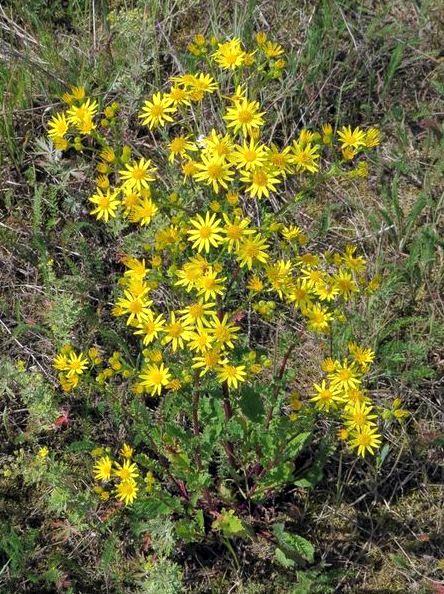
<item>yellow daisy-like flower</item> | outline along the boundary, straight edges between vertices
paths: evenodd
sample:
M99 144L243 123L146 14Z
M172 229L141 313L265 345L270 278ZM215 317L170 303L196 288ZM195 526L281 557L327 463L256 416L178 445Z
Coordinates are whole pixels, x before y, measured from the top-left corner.
M266 250L269 247L265 238L262 238L260 234L253 236L244 238L240 243L236 251L237 258L241 267L247 266L247 268L251 270L253 264L260 263L264 263L268 260L269 256Z
M66 113L60 113L55 115L49 120L48 125L48 136L52 139L62 139L68 131L69 127L69 123L65 114Z
M184 342L189 340L190 333L193 329L192 325L187 323L182 319L177 319L175 311L171 311L170 318L163 330L164 334L163 341L162 339L163 344L170 344L173 352L184 347Z
M277 43L271 41L267 41L262 47L262 49L267 57L270 58L275 58L280 56L284 54L284 49Z
M211 185L215 193L218 193L220 188L228 189L227 182L231 182L233 178L232 166L224 158L216 156L207 156L202 153L202 162L196 164L198 172L193 177L198 181L204 182L208 185Z
M324 380L319 384L314 384L314 388L316 392L310 400L315 403L316 407L322 410L329 410L342 400L341 393L340 389L336 386L327 386L326 381Z
M353 363L349 364L347 360L345 360L341 363L337 363L334 370L328 376L332 384L339 387L342 391L347 392L352 389L358 389L361 382L358 371Z
M321 306L313 304L308 306L303 313L307 317L308 321L308 328L315 332L327 332L329 329L330 323L333 318L333 316L328 310Z
M211 317L215 314L214 306L216 306L214 302L205 303L201 302L195 302L180 310L181 318L187 325L193 325L208 326L208 322Z
M242 48L241 41L237 38L236 38L224 43L219 43L216 51L212 55L212 56L216 62L221 68L233 70L242 65L244 59L245 53Z
M115 464L114 475L118 477L121 481L122 480L136 479L139 475L139 471L136 464L132 463L130 459L126 459L122 465L116 462Z
M269 197L270 193L276 191L276 184L281 182L277 176L277 171L266 168L257 168L251 171L245 172L240 181L246 182L247 186L246 191L253 197L261 198L263 196Z
M237 366L229 364L228 361L225 360L218 370L217 375L219 382L223 383L226 382L229 388L237 389L239 384L245 381L246 376L245 369L244 365Z
M248 171L252 169L262 167L267 159L267 149L265 145L256 143L254 139L250 137L249 141L245 140L242 145L236 145L234 150L230 156L230 160L235 164L238 169L244 169Z
M202 378L208 371L213 371L220 366L222 362L221 353L219 349L213 348L197 356L193 357L193 361L192 368L200 370L199 374Z
M149 224L158 211L158 207L150 198L146 197L140 197L133 207L130 214L130 220L133 222L138 223L142 226Z
M150 159L141 158L138 162L136 161L126 164L125 169L118 171L123 181L123 187L126 189L131 189L139 192L149 188L149 182L154 181L155 177L154 173L158 169L152 165Z
M199 93L208 93L210 94L216 91L219 87L218 83L214 79L211 75L200 72L195 75L191 75L192 77L190 80L189 85L191 89Z
M110 479L112 474L112 468L113 462L109 456L104 456L99 459L94 466L94 476L96 480L101 480L106 481Z
M78 356L73 350L68 354L66 366L67 376L69 378L76 375L81 375L87 368L89 363L87 358L81 353Z
M165 319L163 314L160 314L156 317L154 312L150 309L139 324L138 323L137 329L133 334L143 336L143 345L148 345L149 344L159 337L159 335L163 330L165 323Z
M356 282L353 278L350 272L343 270L339 270L333 277L335 285L339 293L345 300L349 300L355 292L359 290Z
M228 134L223 135L219 133L213 128L210 133L201 141L205 149L205 153L209 155L224 158L228 160L231 155L233 151L234 146L232 137Z
M357 127L352 131L351 126L343 126L339 132L338 130L338 137L341 143L341 149L357 149L361 146L365 146L366 142L366 136L364 131Z
M214 337L213 337L209 328L205 328L202 326L197 326L195 330L189 333L188 347L193 351L197 351L203 353L211 348L214 341Z
M142 372L139 376L141 385L149 389L152 396L161 394L162 388L170 382L171 376L169 372L169 368L165 367L163 363L159 365L153 364L142 370Z
M267 161L271 166L275 170L285 177L286 177L286 174L292 172L293 156L291 151L291 147L287 146L280 150L275 146L277 145L272 144L267 153Z
M88 200L97 206L89 214L95 215L98 220L102 219L106 222L108 222L109 218L114 218L116 215L116 211L120 204L120 200L117 198L118 194L118 190L112 190L109 188L104 192L98 187L95 193Z
M189 141L190 136L185 136L176 136L168 143L168 147L170 152L168 159L170 162L174 162L175 158L178 156L182 156L186 155L187 151L196 151L198 150L195 144Z
M314 173L319 171L319 165L316 161L320 156L318 153L318 145L313 146L309 143L305 145L305 146L298 142L293 142L292 151L292 161L298 170L305 170Z
M138 491L138 487L136 481L129 479L131 480L124 480L117 485L115 489L116 497L119 501L125 502L125 505L130 505L136 499Z
M355 401L352 406L347 406L344 413L345 425L352 429L360 430L363 426L367 425L369 426L374 425L374 419L378 418L376 414L373 413L373 407L364 401Z
M373 362L375 356L375 352L369 348L364 348L359 346L353 342L349 342L348 347L349 351L352 357L363 369L367 369L369 365Z
M170 89L167 95L166 95L171 101L172 106L176 107L180 105L190 105L190 96L189 91L181 86L177 85L173 85Z
M210 247L216 247L222 243L224 239L220 233L222 232L221 221L217 218L215 213L211 214L207 212L204 219L199 213L195 218L190 220L190 224L195 228L187 232L189 236L188 238L192 245L193 249L197 249L199 253L203 250L207 253L210 251Z
M126 459L131 459L134 453L134 449L130 446L128 444L124 443L120 451L121 456Z
M223 216L225 224L222 230L225 235L225 241L227 246L227 250L230 254L234 250L238 249L241 240L248 235L254 234L254 230L248 228L250 221L248 218L235 217L232 221L225 212Z
M92 124L92 121L98 109L98 105L97 101L93 101L89 98L82 103L78 106L71 106L67 113L68 117L68 121L73 124L79 129L82 130L86 123L87 127Z
M222 318L216 315L213 318L210 324L212 335L217 344L218 348L222 349L229 348L234 348L234 342L237 338L237 334L241 328L230 322L228 314L224 314Z
M173 122L171 115L175 113L177 108L173 105L173 101L170 95L158 92L152 96L151 101L147 99L144 103L139 117L143 125L145 125L152 129L156 127L162 127L169 122Z
M352 434L350 441L351 448L357 448L358 453L361 457L365 457L366 453L374 454L374 450L379 448L381 441L381 436L376 427L368 426L363 426L361 429Z
M369 148L373 148L379 145L381 140L380 135L380 130L376 128L370 128L365 132L364 145L365 147Z
M118 315L129 315L127 322L127 326L135 322L138 324L142 323L145 317L149 315L150 309L149 309L153 302L145 296L149 290L145 287L137 296L130 291L124 290L124 296L117 301L116 306L118 309Z
M226 279L225 277L221 278L217 278L217 271L210 269L203 275L199 278L196 284L198 291L198 295L202 297L205 301L209 301L215 299L219 295L224 295L224 287L223 283Z
M298 279L293 283L292 283L287 292L286 296L289 302L295 304L295 306L301 309L309 308L312 302L312 295L311 290L305 279Z
M227 113L223 116L228 128L233 128L235 133L241 131L246 136L251 134L255 130L259 129L264 123L262 116L266 113L264 112L260 112L260 107L258 101L249 101L245 98L233 104L235 106L227 108Z

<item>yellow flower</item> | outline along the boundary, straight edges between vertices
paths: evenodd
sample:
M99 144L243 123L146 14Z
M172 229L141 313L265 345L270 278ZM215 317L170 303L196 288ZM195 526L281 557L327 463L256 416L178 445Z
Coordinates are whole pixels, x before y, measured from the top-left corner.
M147 125L151 130L155 127L162 127L169 122L173 122L171 115L176 112L176 108L173 104L172 98L168 95L163 95L159 92L152 96L152 100L146 100L143 105L139 117L141 120L143 125Z
M315 332L328 332L330 323L334 316L326 309L319 305L310 304L303 312L308 320L308 328Z
M364 145L368 148L372 148L378 146L380 143L380 133L379 129L375 128L370 128L365 132Z
M341 143L341 148L344 149L350 148L353 149L357 149L361 146L365 146L365 133L357 126L353 131L350 126L343 126L338 133L338 137Z
M339 362L331 358L327 358L322 361L321 366L322 371L326 373L331 373L335 371L336 367Z
M155 317L154 311L149 310L138 325L137 330L133 333L136 335L143 335L143 344L147 345L156 339L163 330L165 323L165 319L162 313Z
M220 188L228 189L227 182L231 182L233 178L232 166L226 162L224 158L216 156L207 156L202 153L202 162L196 164L197 171L194 175L194 177L197 181L206 182L206 184L212 186L215 193L218 193Z
M227 42L218 44L218 48L212 55L212 56L216 62L221 68L234 70L236 68L242 65L245 53L241 46L241 42L237 37Z
M173 85L170 89L167 95L166 95L171 101L172 106L176 107L179 105L190 105L190 95L188 90L182 87L177 85Z
M95 193L88 200L97 206L89 213L96 216L97 220L104 219L105 222L108 222L109 218L114 218L116 215L116 211L120 203L119 199L117 198L118 192L117 190L111 190L109 187L104 194L100 188L97 188Z
M124 296L119 299L116 304L120 311L119 311L118 315L129 315L127 322L127 326L134 322L139 323L143 322L144 318L149 314L151 304L152 306L152 301L146 297L148 290L146 287L140 294L136 295L126 290L124 292Z
M97 101L92 101L88 98L79 106L71 106L67 113L68 117L68 121L73 124L81 131L88 133L88 128L93 127L93 123L92 121L98 109L98 105Z
M251 171L245 171L240 180L247 184L246 190L252 197L256 197L260 199L263 195L269 198L270 192L276 191L276 184L280 182L277 171L267 168L256 168Z
M316 392L310 400L314 402L317 408L328 410L336 405L336 403L341 401L341 393L340 389L336 386L331 385L327 386L325 380L322 380L321 384L314 384L314 388Z
M347 360L346 360L341 363L338 362L335 367L335 370L329 373L329 378L333 386L338 386L342 391L346 392L350 390L359 388L361 381L357 369L353 363L349 364Z
M281 151L275 146L277 145L272 144L270 149L268 149L267 156L267 160L270 165L277 171L285 177L286 177L286 174L292 171L293 157L291 150L291 147L284 147Z
M39 458L44 459L48 456L49 452L49 449L45 446L38 449L37 455Z
M176 319L176 314L173 310L170 315L170 318L163 330L164 331L163 344L171 344L172 350L174 352L180 348L184 348L184 341L188 341L190 337L190 333L193 329L192 325L186 323L181 319Z
M377 415L373 413L373 407L365 402L356 401L351 405L346 407L344 414L345 424L348 428L357 430L361 429L365 426L369 426L374 425L374 419L377 419Z
M182 135L174 137L168 144L168 146L170 153L168 159L170 162L174 162L175 158L178 156L185 156L187 151L196 151L198 150L195 144L189 141L189 136L184 136Z
M168 367L165 367L163 363L159 365L153 364L142 370L142 372L139 376L141 380L141 385L150 389L150 393L152 396L156 394L161 395L162 387L167 385L171 378Z
M189 333L188 346L192 351L198 351L201 353L203 353L211 348L214 338L211 333L211 330L202 326L197 326L195 330Z
M359 456L365 457L367 451L373 455L374 453L374 449L378 449L380 445L381 441L381 437L376 427L368 426L363 426L360 430L356 431L351 437L350 444L352 448L357 448Z
M158 211L158 207L150 198L146 197L140 197L137 201L132 208L130 215L130 220L135 223L138 223L142 226L149 224Z
M109 456L104 456L99 459L94 466L94 476L96 480L102 480L106 481L111 478L113 462Z
M77 356L74 351L71 351L68 356L67 361L66 367L67 373L67 377L69 378L75 375L81 375L88 366L88 359L81 353Z
M203 376L209 371L215 370L222 362L220 350L216 348L213 348L192 358L193 360L192 368L201 370L199 376Z
M49 120L48 125L48 136L52 139L62 139L68 131L69 125L68 121L66 117L65 113L60 113L55 115Z
M193 177L198 171L197 163L192 160L186 160L182 163L181 167L185 180L189 177Z
M134 451L132 447L125 443L124 443L120 451L121 456L127 459L129 459L133 457Z
M246 266L250 271L254 263L266 263L269 257L266 251L269 247L265 238L262 238L260 234L253 236L244 238L240 243L236 251L237 258L241 267Z
M276 43L271 41L266 41L262 48L265 54L268 58L275 58L282 55L284 53L284 49L280 45Z
M230 156L230 160L235 164L238 169L244 169L248 171L257 167L262 167L267 159L267 151L265 145L261 144L257 144L253 138L250 138L249 141L245 140L242 145L236 145L233 152Z
M228 160L234 148L233 141L232 137L228 134L223 135L219 133L213 128L210 133L201 141L203 145L206 153L211 156L222 157Z
M195 218L190 220L190 224L195 228L188 231L189 239L192 244L193 249L197 249L199 253L203 250L208 253L210 251L210 247L216 247L223 242L223 236L219 234L222 230L220 219L217 218L215 213L211 214L207 212L204 219L199 213Z
M316 161L320 156L318 153L318 145L312 146L310 142L304 146L299 142L294 141L292 148L292 160L298 170L302 169L314 173L319 171L319 165Z
M338 290L339 294L346 300L350 299L353 294L358 291L358 287L355 281L352 276L348 271L344 270L340 270L333 276L335 286Z
M151 165L151 160L142 158L138 162L136 161L125 165L125 169L118 171L122 179L124 188L139 191L149 188L149 182L154 181L156 176L154 174L157 169Z
M245 98L233 104L235 105L227 109L227 113L223 116L228 128L233 128L235 133L241 131L245 136L249 134L254 130L260 128L264 123L263 116L265 112L260 112L260 107L258 101L249 101Z
M247 284L247 289L253 293L257 293L262 291L264 287L264 283L263 282L257 275L252 275L248 281Z
M223 295L224 291L223 283L226 279L225 277L221 278L217 278L217 271L210 268L208 271L199 278L196 284L198 291L198 295L203 297L205 301L216 299L217 295Z
M205 303L199 302L195 302L178 311L181 315L181 320L183 320L186 325L197 325L208 326L208 322L211 317L216 314L214 309L215 303L213 302Z
M224 361L218 370L217 375L219 382L223 383L226 382L229 388L237 389L239 384L245 381L246 374L244 365L237 366L229 364L228 360L224 360Z
M130 459L126 459L122 465L116 462L115 464L114 475L118 477L121 480L128 480L137 478L139 476L139 472L136 464L132 463Z
M127 505L131 504L137 497L138 489L137 485L135 481L130 479L131 480L124 480L117 485L115 490L117 499L123 502Z
M227 246L227 250L229 253L238 248L242 239L246 236L254 234L254 229L247 229L251 221L247 218L244 219L237 217L232 220L223 212L223 216L225 224L222 230L225 235L225 241Z
M350 342L348 346L349 351L352 357L364 370L373 362L375 355L374 351L369 348L364 348L357 345L356 343Z
M241 327L235 326L231 321L230 323L228 314L224 314L222 318L219 318L219 316L215 315L210 323L211 331L213 337L216 342L217 347L221 349L227 348L234 348L234 342Z

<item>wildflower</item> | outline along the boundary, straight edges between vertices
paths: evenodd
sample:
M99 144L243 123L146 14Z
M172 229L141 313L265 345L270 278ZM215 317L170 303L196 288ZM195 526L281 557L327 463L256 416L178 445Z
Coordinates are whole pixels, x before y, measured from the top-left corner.
M263 116L265 112L259 112L260 107L258 101L249 101L245 98L235 103L233 107L228 108L227 112L224 118L227 122L228 128L233 128L235 133L241 131L245 136L252 133L253 130L260 128L264 123Z
M333 318L332 314L327 310L321 306L317 305L309 305L304 312L308 319L308 328L316 332L328 332L330 323Z
M165 323L165 319L163 314L159 314L156 318L153 311L149 310L143 318L137 325L137 329L133 334L143 336L142 341L144 345L148 345L156 339L163 330Z
M117 485L115 490L117 499L123 502L127 505L131 504L137 497L138 489L137 485L135 481L130 479L131 480L124 480Z
M357 401L350 406L347 406L344 413L345 425L351 429L355 429L358 430L367 425L374 425L373 419L377 419L377 415L373 414L373 408L366 403Z
M346 359L343 363L336 363L335 370L329 373L329 377L331 381L332 385L338 386L342 390L346 392L351 389L355 389L358 388L361 382L359 375L355 366L352 362L350 365Z
M188 346L192 351L196 350L202 353L210 349L214 340L213 336L211 334L211 330L202 326L198 326L194 331L190 331L188 341Z
M267 160L271 167L281 174L285 177L287 173L292 172L293 156L291 152L291 147L285 147L280 151L273 143L267 153Z
M262 280L256 275L252 275L249 279L247 283L247 286L248 290L254 293L258 293L262 291L264 288L264 284Z
M219 66L225 69L229 69L233 70L243 64L245 53L242 49L240 39L235 38L227 42L218 44L218 48L212 55L212 56Z
M74 351L71 351L68 356L66 366L67 373L67 377L69 378L75 375L81 375L88 366L88 359L81 353L77 356Z
M106 481L111 478L113 462L109 456L104 456L99 459L94 466L94 477L98 480L102 480Z
M369 128L365 133L364 142L364 146L367 148L373 148L379 145L380 143L380 133L379 129L375 128Z
M211 214L207 212L204 219L199 213L195 218L190 220L190 224L195 228L187 232L189 236L189 241L193 242L192 247L200 252L203 250L208 253L211 246L216 247L223 241L223 236L219 234L222 230L220 219L217 218L215 213Z
M39 449L37 453L38 458L42 459L43 460L47 457L49 453L49 449L45 446L44 446L40 448Z
M68 117L68 122L74 124L78 129L83 131L83 133L88 133L88 128L94 126L92 121L98 109L98 105L97 101L92 101L88 98L82 103L78 106L72 106L68 109L67 113Z
M105 193L99 188L97 188L95 193L88 199L97 206L89 213L96 216L97 220L103 219L106 223L110 218L114 218L116 215L116 211L121 202L117 199L118 191L108 188Z
M201 353L197 356L193 357L193 361L192 368L200 370L200 376L203 376L209 371L215 370L222 363L221 354L220 350L217 348L213 348L205 352Z
M167 385L171 378L168 367L165 367L163 363L159 365L153 364L145 368L139 376L141 385L149 389L152 396L161 394L162 387Z
M181 320L183 320L185 324L190 325L200 325L207 326L209 318L216 314L214 309L215 303L213 302L206 303L200 302L196 302L191 304L179 311L181 315Z
M319 165L316 161L320 156L318 153L318 146L313 146L309 143L304 146L299 142L294 141L292 149L293 154L292 156L292 160L298 170L302 169L308 171L312 173L316 173L319 169Z
M226 382L229 388L237 389L239 384L245 381L246 374L244 365L237 366L229 364L228 361L224 361L218 370L217 373L218 380L222 383Z
M236 340L236 336L240 329L239 327L230 322L228 314L224 314L222 318L215 316L213 318L209 325L210 325L212 335L217 344L217 347L223 349L227 347L230 348L234 348L234 344L233 341Z
M350 440L350 444L352 448L357 448L359 456L365 457L367 451L373 455L374 453L374 449L378 449L380 445L381 441L381 437L376 427L365 425L357 431L352 435Z
M260 199L263 195L269 198L270 192L276 191L276 184L280 182L279 178L277 176L277 172L267 168L257 168L251 171L245 171L240 180L247 184L246 192L249 192L252 197L257 197Z
M241 169L249 170L263 166L267 158L267 153L265 145L261 144L257 144L253 138L250 138L249 141L245 140L242 145L236 145L235 149L230 157L231 161L236 164L237 169Z
M55 115L49 120L48 125L48 135L52 140L56 139L58 140L63 138L68 131L69 125L68 121L66 117L65 113L60 113Z
M247 229L251 221L247 218L243 219L239 217L235 217L232 221L224 212L223 215L225 223L222 231L225 235L225 240L227 247L227 251L230 253L238 248L242 239L246 236L254 234L254 229Z
M175 158L178 156L182 156L186 155L187 151L196 151L198 150L195 144L189 141L189 136L176 136L170 141L168 145L170 152L168 159L170 162L174 162Z
M173 85L166 96L170 99L173 107L176 107L180 105L190 105L190 94L188 90L182 87L177 85Z
M268 260L269 256L266 251L269 247L265 238L262 238L260 234L253 236L244 238L240 243L236 253L239 263L241 267L246 266L250 271L254 263L264 263Z
M211 186L216 194L218 193L220 188L228 189L227 182L232 182L233 174L230 164L225 161L222 157L214 156L207 156L203 154L201 163L197 163L196 167L198 171L194 174L194 178L198 181L204 182Z
M132 447L125 443L124 443L120 451L121 456L124 458L129 459L133 457L134 451Z
M136 464L132 463L130 459L126 459L122 465L116 462L115 464L114 475L118 477L119 479L124 480L134 479L139 476L139 472Z
M346 300L350 299L353 294L358 291L358 287L355 281L352 276L349 272L342 269L337 272L334 276L334 283L340 295Z
M153 95L151 100L146 100L143 105L139 117L143 125L145 125L152 129L156 127L162 127L169 122L173 122L171 115L175 113L176 108L173 104L171 96L158 92Z
M149 309L153 302L146 297L147 289L145 288L140 294L136 295L129 291L125 290L124 292L124 296L119 299L116 304L120 311L117 315L129 315L127 322L127 326L134 322L141 323L147 315L149 315Z
M287 298L289 302L294 304L301 309L306 308L311 304L312 296L310 288L305 279L297 279L296 282L292 283L287 292Z
M163 330L164 333L163 344L171 344L172 350L174 352L180 348L184 348L184 341L189 340L190 335L190 331L192 331L192 326L184 322L183 319L176 319L176 314L173 310L170 315L170 318Z
M181 166L182 172L184 176L185 180L189 177L193 177L199 171L197 166L198 164L190 159L188 159L183 162Z
M349 351L352 357L361 367L361 368L365 369L373 362L375 355L374 351L369 348L365 348L359 347L356 343L350 342L348 346Z
M350 126L343 126L338 133L338 137L341 143L342 150L349 148L353 149L357 149L361 146L365 146L365 133L357 126L353 131Z
M123 187L126 188L135 190L140 192L143 189L149 189L149 182L154 181L156 168L151 165L151 160L142 158L138 162L136 161L125 165L125 169L118 171L123 181Z
M198 291L198 295L203 297L204 300L207 301L214 299L219 295L223 295L224 291L223 283L226 279L225 277L221 278L217 278L217 270L210 269L199 278L196 284Z
M322 380L321 384L314 384L314 388L316 392L310 400L315 403L316 407L322 410L323 409L328 410L336 405L335 404L341 401L341 392L339 388L335 386L327 385L325 380Z
M325 359L324 359L321 364L321 369L326 373L330 373L334 372L338 363L339 362L334 360L330 357Z
M138 223L142 226L149 224L158 211L157 205L148 197L139 197L136 202L133 206L130 215L130 220L133 222Z

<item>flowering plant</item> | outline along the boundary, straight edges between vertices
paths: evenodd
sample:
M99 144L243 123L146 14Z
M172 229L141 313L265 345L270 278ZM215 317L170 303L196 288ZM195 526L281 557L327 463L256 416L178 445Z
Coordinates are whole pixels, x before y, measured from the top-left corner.
M316 483L314 472L338 443L362 456L374 454L381 442L376 411L364 383L375 354L370 348L349 341L347 352L340 352L331 339L344 326L350 307L378 286L366 273L366 262L352 240L337 251L320 249L311 233L296 223L299 204L330 179L345 181L368 175L367 153L379 144L379 130L343 127L336 131L327 123L319 130L303 128L290 140L280 135L276 107L268 104L266 89L281 84L286 65L283 48L259 32L253 47L246 49L238 38L224 41L196 36L189 48L189 71L171 76L165 90L155 92L141 104L138 120L146 134L123 144L119 126L119 104L101 105L78 86L62 97L69 107L51 118L47 131L56 148L67 156L76 151L95 165L97 176L89 198L91 215L110 228L114 236L130 237L131 248L121 257L122 273L116 287L113 313L126 346L107 359L97 346L79 353L69 344L53 359L63 391L78 394L83 383L94 380L96 390L106 396L114 386L126 391L127 413L134 423L133 446L123 445L118 463L110 448L95 450L94 475L101 500L108 501L111 494L140 514L174 513L189 520L178 524L178 535L189 540L201 538L207 529L206 518L213 518L212 528L226 536L246 535L246 510L288 485L310 487ZM315 452L311 466L300 463L309 447Z

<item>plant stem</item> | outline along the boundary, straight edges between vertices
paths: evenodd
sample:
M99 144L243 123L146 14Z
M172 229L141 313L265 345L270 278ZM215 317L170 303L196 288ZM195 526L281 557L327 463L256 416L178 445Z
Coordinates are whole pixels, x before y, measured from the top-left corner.
M229 391L227 382L222 383L223 401L223 406L225 417L226 423L231 419L233 415L233 411L230 400L229 395ZM233 444L226 440L224 448L231 466L236 470L236 463L234 455Z

